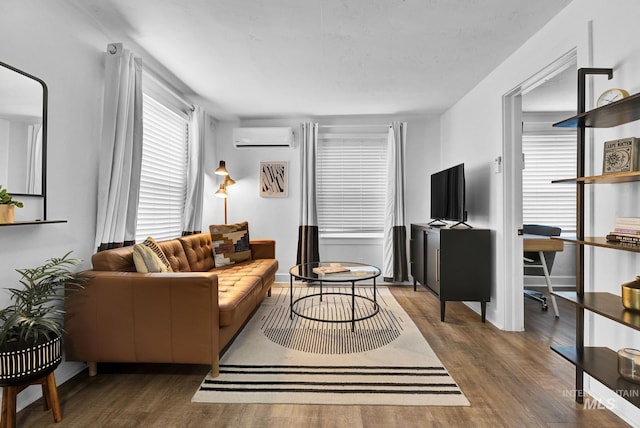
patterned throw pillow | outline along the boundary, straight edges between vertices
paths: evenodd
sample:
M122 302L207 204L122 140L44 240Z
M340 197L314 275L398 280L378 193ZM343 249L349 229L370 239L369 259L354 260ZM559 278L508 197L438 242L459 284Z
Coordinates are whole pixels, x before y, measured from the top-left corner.
M212 245L215 267L220 267L230 265L251 259L251 251L249 243L249 237L248 222L239 222L241 223L218 225L210 225L210 231L212 239Z
M157 244L157 243L152 237L148 237L144 242L134 245L133 250L133 259L137 272L142 272L146 273L151 272L173 272L169 262L161 248Z

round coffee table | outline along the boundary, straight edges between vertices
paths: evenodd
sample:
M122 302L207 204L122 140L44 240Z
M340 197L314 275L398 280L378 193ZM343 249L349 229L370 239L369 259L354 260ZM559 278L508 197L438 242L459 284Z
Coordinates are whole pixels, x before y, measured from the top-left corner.
M351 331L355 330L355 322L364 320L374 316L380 311L376 299L376 279L381 273L380 269L372 265L350 262L314 262L312 263L299 264L290 268L290 318L293 319L293 314L306 319L322 322L337 323L351 322ZM323 295L351 296L351 319L339 319L333 320L313 317L302 314L295 309L296 304L302 300L317 297L322 301ZM293 300L293 278L308 281L319 282L319 293L310 294ZM373 299L355 293L355 282L373 279ZM351 293L343 292L323 292L322 287L324 282L333 283L351 283ZM369 301L373 303L373 310L362 317L356 318L355 313L356 299Z

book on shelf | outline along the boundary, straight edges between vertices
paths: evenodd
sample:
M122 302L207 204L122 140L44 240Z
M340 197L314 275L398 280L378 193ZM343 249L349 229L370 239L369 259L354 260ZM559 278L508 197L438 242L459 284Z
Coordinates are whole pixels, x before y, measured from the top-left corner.
M634 217L621 217L616 219L614 230L610 233L614 234L629 235L631 236L636 235L640 236L640 218Z
M636 244L640 244L640 236L636 235L612 232L606 236L606 240L610 242L620 242Z
M629 235L635 235L640 236L640 229L635 229L625 228L615 227L612 233L618 234Z
M325 266L317 267L313 268L313 272L320 275L349 272L350 271L348 268L341 266L335 265L331 265L333 266Z
M616 226L626 227L639 228L640 228L640 217L618 217L616 220Z

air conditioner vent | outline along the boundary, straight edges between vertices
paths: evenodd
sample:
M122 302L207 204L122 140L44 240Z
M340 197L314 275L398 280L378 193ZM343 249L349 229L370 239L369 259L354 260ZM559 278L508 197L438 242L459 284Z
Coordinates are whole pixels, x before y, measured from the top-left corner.
M278 148L284 148L293 147L294 138L293 129L290 127L242 127L233 129L233 143L236 148L263 148L267 147Z

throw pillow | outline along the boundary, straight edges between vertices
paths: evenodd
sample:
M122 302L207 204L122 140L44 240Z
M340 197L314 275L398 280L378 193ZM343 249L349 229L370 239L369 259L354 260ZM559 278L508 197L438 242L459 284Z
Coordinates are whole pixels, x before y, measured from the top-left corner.
M212 239L212 248L214 259L215 267L220 267L230 265L244 261L251 260L251 251L249 243L249 237L248 222L239 222L241 223L218 225L210 225L210 231Z
M133 250L133 259L137 272L142 272L146 273L151 272L173 272L169 262L161 248L157 244L157 243L152 237L148 237L146 240L139 244L134 245Z

